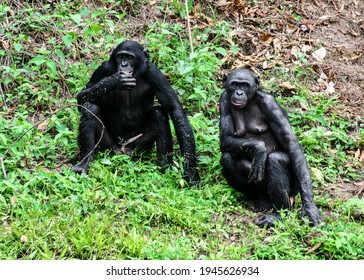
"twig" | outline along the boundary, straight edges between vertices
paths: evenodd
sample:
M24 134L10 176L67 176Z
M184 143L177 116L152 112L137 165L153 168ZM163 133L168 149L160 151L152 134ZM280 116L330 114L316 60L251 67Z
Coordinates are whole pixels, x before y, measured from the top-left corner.
M192 37L190 23L189 13L188 4L188 0L185 0L186 13L187 25L189 38L191 53L195 53L194 52Z
M105 127L103 123L95 114L85 107L81 105L77 104L70 104L59 109L54 112L40 121L39 121L20 135L8 148L3 154L0 158L1 165L2 169L5 179L8 179L5 167L4 160L5 156L9 153L10 149L14 147L24 136L26 134L37 126L53 116L54 115L61 111L66 109L70 107L79 107L83 108L89 112L92 115L101 123L102 127L102 129L100 137L92 151L84 157L81 161L81 162L86 158L94 151L101 141L104 133Z
M323 243L319 243L317 244L306 252L305 255L311 254L312 253L318 249L322 244Z
M9 107L6 102L6 98L2 88L2 84L0 84L0 92L3 99L3 103L6 108L8 109Z

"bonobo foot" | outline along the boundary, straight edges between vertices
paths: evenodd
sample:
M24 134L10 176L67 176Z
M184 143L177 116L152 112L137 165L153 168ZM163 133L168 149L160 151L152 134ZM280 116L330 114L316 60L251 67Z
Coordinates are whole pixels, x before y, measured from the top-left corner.
M195 186L199 184L200 180L199 174L198 173L196 169L191 167L185 167L184 169L184 173L183 178L191 185Z
M268 214L265 214L258 217L254 220L255 224L259 226L259 227L263 227L266 226L267 228L275 226L273 225L280 220L280 216L279 213L275 212L272 213Z
M302 206L302 217L307 217L311 223L315 226L318 226L321 222L322 224L323 220L317 207L314 203L310 203Z
M134 149L123 146L120 148L119 148L116 146L115 145L112 149L112 152L117 155L126 155L130 156L132 154L133 150Z
M76 165L71 168L72 171L74 171L79 174L87 174L88 172L88 168L89 168L88 164L82 164L80 163Z
M272 204L268 198L264 197L259 197L258 199L254 200L254 210L257 212L263 212L268 210L272 208Z

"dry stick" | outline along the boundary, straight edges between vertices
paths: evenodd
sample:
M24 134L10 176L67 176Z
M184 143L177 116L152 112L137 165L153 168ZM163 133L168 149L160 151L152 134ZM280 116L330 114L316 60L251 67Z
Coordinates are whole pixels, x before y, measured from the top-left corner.
M312 248L308 250L305 254L306 255L310 254L317 250L322 244L323 243L319 243L317 244Z
M6 98L3 91L1 84L0 85L0 92L2 96L4 106L7 108L9 108L9 107L6 102Z
M1 157L0 160L5 179L8 179L4 163L4 159L12 147L14 147L21 139L26 134L31 130L51 117L61 111L74 106L83 108L93 115L97 120L101 123L102 127L101 135L98 141L95 145L95 146L90 153L85 156L81 161L81 162L86 158L94 151L101 141L104 133L105 127L103 123L95 114L85 107L81 105L77 104L71 104L57 110L42 120L38 122L21 134L8 148Z
M190 23L189 13L188 6L188 0L185 0L186 14L187 23L188 31L189 38L190 44L191 53L194 53L194 51L192 37Z

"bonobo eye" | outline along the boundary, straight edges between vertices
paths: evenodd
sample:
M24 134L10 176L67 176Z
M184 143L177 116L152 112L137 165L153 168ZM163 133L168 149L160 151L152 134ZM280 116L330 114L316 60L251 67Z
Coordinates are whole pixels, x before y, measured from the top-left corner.
M243 82L242 85L244 87L249 87L250 86L249 83L245 82Z
M237 86L237 82L231 82L230 85L234 87Z
M127 55L127 59L132 60L134 59L134 56L130 55Z

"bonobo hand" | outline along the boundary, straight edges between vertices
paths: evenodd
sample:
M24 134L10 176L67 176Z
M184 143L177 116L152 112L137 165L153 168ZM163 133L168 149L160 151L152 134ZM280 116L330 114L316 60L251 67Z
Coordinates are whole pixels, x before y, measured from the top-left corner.
M248 177L248 182L251 183L257 184L263 181L265 174L265 168L267 155L265 145L260 145L260 146L253 159L250 171Z
M132 78L132 72L118 72L111 76L114 78L115 78L115 83L118 89L133 89L136 85L136 80L133 76Z
M314 203L304 203L302 207L302 217L307 217L312 224L316 226L323 222L323 220L317 207Z

